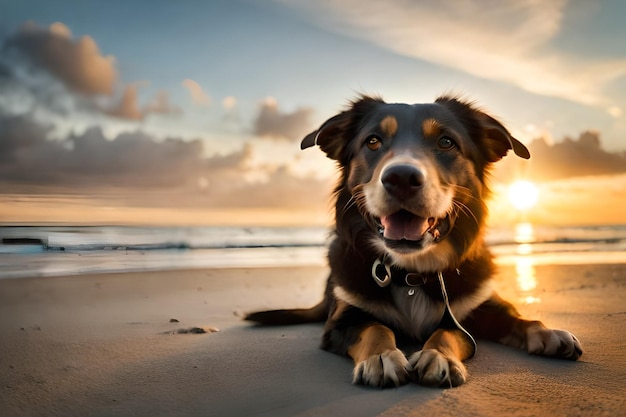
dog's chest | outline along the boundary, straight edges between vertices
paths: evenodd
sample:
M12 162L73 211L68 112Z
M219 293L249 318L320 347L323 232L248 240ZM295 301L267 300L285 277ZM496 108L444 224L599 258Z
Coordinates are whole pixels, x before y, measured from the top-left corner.
M444 304L433 300L425 294L421 288L409 288L402 286L393 286L391 291L395 306L394 322L406 334L420 340L426 340L436 328L442 318L444 310Z
M422 341L427 339L438 326L443 316L445 307L443 302L434 300L426 294L421 287L413 287L395 286L390 289L395 306L394 324L408 335ZM475 309L490 298L493 293L492 281L486 281L474 291L450 302L450 310L458 321L462 321Z

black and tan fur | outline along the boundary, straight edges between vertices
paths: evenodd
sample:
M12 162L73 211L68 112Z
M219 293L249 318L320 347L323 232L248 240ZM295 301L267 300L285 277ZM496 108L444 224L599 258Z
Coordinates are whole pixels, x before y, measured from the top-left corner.
M330 274L323 302L310 309L280 310L252 313L245 319L263 324L286 324L326 321L321 348L354 359L353 382L375 386L397 386L412 380L430 386L456 386L465 382L467 374L463 361L473 355L473 346L460 330L439 326L445 306L437 275L442 272L453 314L474 337L495 341L535 354L576 360L583 352L575 336L566 331L549 329L540 322L523 319L512 305L493 292L490 281L494 268L491 255L483 240L488 190L486 178L491 166L511 151L523 158L530 158L527 148L509 134L503 125L471 104L453 97L442 97L429 104L389 104L376 97L363 96L302 140L302 149L317 145L330 157L337 161L341 175L335 194L336 230L328 251ZM393 278L390 285L382 286L374 280L372 269L377 259L390 270ZM421 350L407 357L398 347L397 340L423 345Z

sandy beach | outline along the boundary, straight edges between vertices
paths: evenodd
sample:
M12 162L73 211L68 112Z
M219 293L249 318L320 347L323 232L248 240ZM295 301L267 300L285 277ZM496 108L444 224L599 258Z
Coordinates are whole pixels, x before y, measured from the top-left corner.
M477 356L467 363L470 374L467 384L455 389L432 389L410 384L397 389L378 390L351 385L351 361L318 349L322 325L267 328L256 328L240 320L242 312L264 308L310 306L321 297L327 268L316 267L213 269L11 279L0 280L0 406L2 416L485 416L618 416L626 414L626 310L623 299L626 288L626 264L592 265L536 265L536 285L529 289L522 284L514 266L501 266L496 281L499 292L518 306L523 315L540 319L552 327L569 329L582 341L585 352L579 362L544 359L490 343L479 342ZM202 328L206 333L178 333L180 329Z

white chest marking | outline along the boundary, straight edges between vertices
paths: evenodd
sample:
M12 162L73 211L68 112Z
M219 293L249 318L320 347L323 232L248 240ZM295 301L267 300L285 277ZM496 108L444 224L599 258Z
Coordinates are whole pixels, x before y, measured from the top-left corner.
M420 287L413 287L414 291L413 295L408 295L409 287L391 286L393 304L382 302L366 300L358 295L347 291L341 285L334 288L334 295L339 299L363 310L385 323L422 342L427 340L441 320L444 310L443 302L434 301L424 293ZM462 321L470 312L488 299L493 294L492 282L488 281L476 291L460 300L456 300L451 303L451 310L458 321Z

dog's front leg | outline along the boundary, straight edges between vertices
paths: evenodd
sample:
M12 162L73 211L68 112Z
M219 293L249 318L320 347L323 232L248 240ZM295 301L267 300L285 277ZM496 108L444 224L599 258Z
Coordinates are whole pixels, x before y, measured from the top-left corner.
M373 323L364 327L360 332L358 339L348 349L348 354L354 361L353 383L378 387L399 386L406 383L409 378L409 364L405 356L396 346L395 335L391 330L382 324Z
M329 319L326 324L325 331L321 347L326 350L351 357L354 362L353 383L379 387L401 386L409 381L410 367L405 356L396 346L396 339L392 330L376 321L372 316L353 306L338 300L333 306Z
M431 336L425 344L422 350L417 352L410 356L409 362L416 375L416 378L420 384L430 386L452 387L461 385L467 380L467 372L465 366L462 361L468 358L472 355L474 349L462 331L458 330L438 329Z

